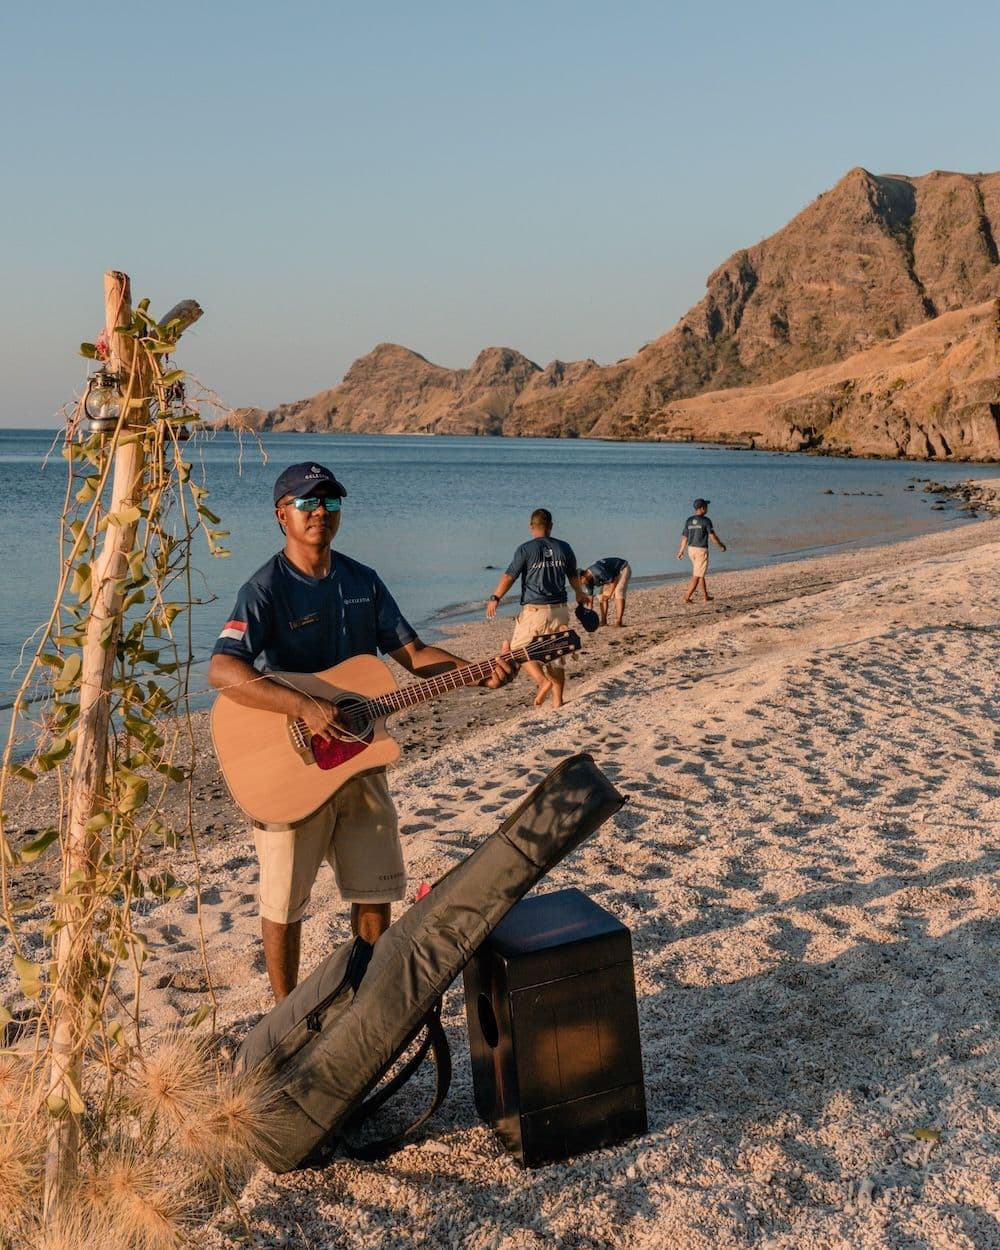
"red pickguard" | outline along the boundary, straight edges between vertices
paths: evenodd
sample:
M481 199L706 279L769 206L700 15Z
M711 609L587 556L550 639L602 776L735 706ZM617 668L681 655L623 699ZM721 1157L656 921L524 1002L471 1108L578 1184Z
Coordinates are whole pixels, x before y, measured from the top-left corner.
M317 765L321 770L331 770L355 757L367 748L371 739L370 734L366 740L360 741L327 740L315 734L311 739L311 749Z

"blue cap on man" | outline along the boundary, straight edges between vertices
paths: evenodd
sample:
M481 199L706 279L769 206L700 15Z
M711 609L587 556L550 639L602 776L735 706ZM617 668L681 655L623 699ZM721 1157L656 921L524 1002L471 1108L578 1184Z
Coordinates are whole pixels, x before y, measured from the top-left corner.
M698 498L693 501L693 507L695 510L708 508L710 501L704 499Z
M328 493L343 497L347 495L346 489L338 480L333 472L324 466L311 462L301 462L288 467L279 475L274 488L274 502L276 506L284 496L305 497L314 494L319 487L324 487Z

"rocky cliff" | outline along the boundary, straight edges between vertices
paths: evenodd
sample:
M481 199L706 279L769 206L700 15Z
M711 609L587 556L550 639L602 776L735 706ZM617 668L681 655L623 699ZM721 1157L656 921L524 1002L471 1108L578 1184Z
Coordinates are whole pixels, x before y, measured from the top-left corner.
M991 300L972 308L946 313L912 329L892 341L855 354L840 362L797 373L769 384L714 391L665 405L640 432L645 436L680 441L696 439L783 450L822 450L836 454L969 460L1000 460L1000 300Z
M405 348L384 344L353 364L340 387L270 412L244 413L247 425L264 429L330 430L662 438L751 442L760 447L826 448L847 453L997 459L996 427L1000 390L996 367L998 329L992 299L1000 295L1000 174L932 173L921 177L877 176L857 167L769 239L735 254L709 276L705 297L671 330L616 366L554 361L543 369L509 348L489 348L466 370L441 369ZM824 367L845 363L848 373L821 374ZM906 332L937 326L927 337ZM969 314L948 320L959 309Z
M539 367L518 352L505 348L489 348L480 353L470 369L453 370L434 365L415 352L393 344L379 344L372 352L354 362L339 386L308 399L283 405L269 412L249 409L240 414L240 424L279 431L416 432L500 434L514 403L535 376L543 374Z

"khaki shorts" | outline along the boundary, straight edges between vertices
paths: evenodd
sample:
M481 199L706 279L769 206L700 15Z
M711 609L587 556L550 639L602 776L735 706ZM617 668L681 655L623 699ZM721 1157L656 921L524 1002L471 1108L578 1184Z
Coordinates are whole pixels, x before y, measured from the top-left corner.
M630 565L626 564L622 567L616 583L607 585L601 590L601 598L608 600L614 598L618 598L624 601L626 597L626 593L631 574L631 570Z
M522 647L540 635L554 632L569 625L569 609L567 604L551 604L549 605L522 605L520 613L516 619L512 638L510 644L512 650ZM561 657L551 662L553 666L563 666L565 660Z
M324 859L333 869L340 894L345 901L363 903L387 903L404 898L406 878L398 832L398 822L384 772L360 776L346 783L318 813L291 829L253 829L260 869L259 878L260 913L263 918L286 925L301 920L309 902L312 887Z
M705 576L708 566L709 558L707 548L688 546L688 553L692 564L693 576L697 578Z

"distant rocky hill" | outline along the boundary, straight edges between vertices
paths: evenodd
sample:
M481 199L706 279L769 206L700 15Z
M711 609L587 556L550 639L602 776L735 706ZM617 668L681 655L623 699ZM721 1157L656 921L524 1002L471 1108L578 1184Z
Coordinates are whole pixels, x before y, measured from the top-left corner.
M920 177L876 176L856 167L773 236L733 256L708 277L706 295L667 333L617 365L554 361L544 369L510 348L486 348L469 369L447 370L402 347L384 343L353 364L339 387L268 412L250 410L237 415L242 423L256 429L659 438L738 442L763 447L827 449L845 453L1000 459L1000 330L994 301L1000 294L1000 174L933 173Z
M1000 460L1000 300L993 299L972 308L945 313L904 333L897 339L853 355L840 362L796 373L773 383L714 391L668 404L655 416L655 437L676 441L736 442L745 446L790 450L820 450L840 454L968 460Z
M489 348L481 352L470 369L451 370L431 363L414 351L386 342L353 363L340 386L307 399L280 406L268 413L250 409L245 415L253 428L278 430L372 432L504 433L503 424L517 399L540 368L518 352L503 348Z

